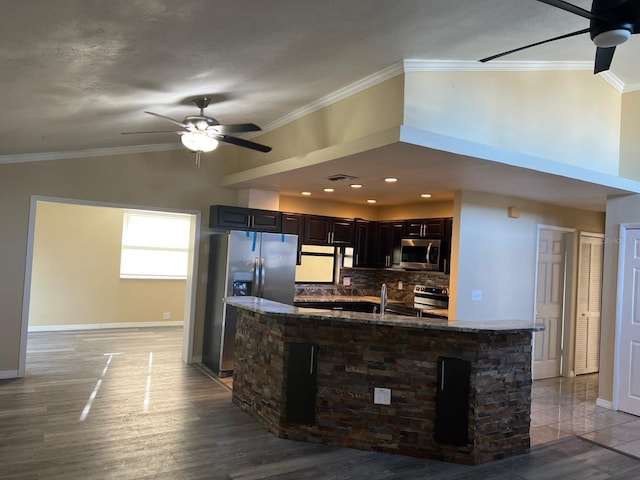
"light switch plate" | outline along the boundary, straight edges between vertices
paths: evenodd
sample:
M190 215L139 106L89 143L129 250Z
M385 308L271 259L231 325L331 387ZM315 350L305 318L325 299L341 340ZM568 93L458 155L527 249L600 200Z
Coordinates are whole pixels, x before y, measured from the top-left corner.
M472 301L482 301L482 290L472 290Z
M391 404L391 389L374 387L374 404L389 405Z

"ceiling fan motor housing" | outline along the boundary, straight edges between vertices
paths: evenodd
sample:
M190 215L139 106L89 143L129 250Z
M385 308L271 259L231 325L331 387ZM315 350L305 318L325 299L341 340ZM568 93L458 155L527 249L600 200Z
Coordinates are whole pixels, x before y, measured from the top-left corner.
M627 41L631 34L634 33L634 24L629 21L636 21L635 5L630 4L639 3L632 0L594 0L592 4L591 14L597 15L590 20L590 35L593 42L597 47L604 48L614 47Z
M187 125L193 125L196 129L201 130L206 130L207 127L220 125L216 119L210 117L197 115L192 116L188 116L184 118L183 123Z

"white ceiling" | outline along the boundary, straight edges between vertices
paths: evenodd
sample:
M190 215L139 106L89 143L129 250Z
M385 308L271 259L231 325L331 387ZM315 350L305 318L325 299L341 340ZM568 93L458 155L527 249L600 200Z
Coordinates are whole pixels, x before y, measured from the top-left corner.
M587 27L589 21L534 0L351 0L347 1L281 0L267 1L157 0L32 0L3 2L3 14L0 20L0 127L0 163L15 160L19 155L160 144L178 145L177 135L120 135L124 131L171 130L169 124L142 112L148 110L179 119L198 112L188 100L206 93L215 101L206 111L222 123L253 122L264 127L318 99L404 59L472 61L502 51ZM586 34L517 53L504 59L516 61L593 62L595 49ZM640 85L640 39L634 36L617 50L610 72L626 86ZM399 164L387 165L380 162L375 166L376 176L385 176L387 171L399 177ZM590 9L589 0L574 0L574 4ZM408 161L405 172L415 171ZM333 171L316 173L326 176L340 171Z

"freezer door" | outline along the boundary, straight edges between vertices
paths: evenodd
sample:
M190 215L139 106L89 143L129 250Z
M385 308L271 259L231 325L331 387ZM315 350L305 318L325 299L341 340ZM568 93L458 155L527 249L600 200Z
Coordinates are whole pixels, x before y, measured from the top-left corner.
M297 235L262 233L262 241L260 265L261 280L260 285L260 297L285 304L293 305L295 289L295 272L297 253Z

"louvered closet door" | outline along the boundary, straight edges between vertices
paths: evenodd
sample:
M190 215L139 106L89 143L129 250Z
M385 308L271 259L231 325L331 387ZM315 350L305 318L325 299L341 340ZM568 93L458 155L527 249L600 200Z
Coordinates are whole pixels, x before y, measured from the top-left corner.
M581 234L579 255L578 290L575 351L575 371L576 375L599 372L599 353L602 279L603 247L604 240L601 235Z

